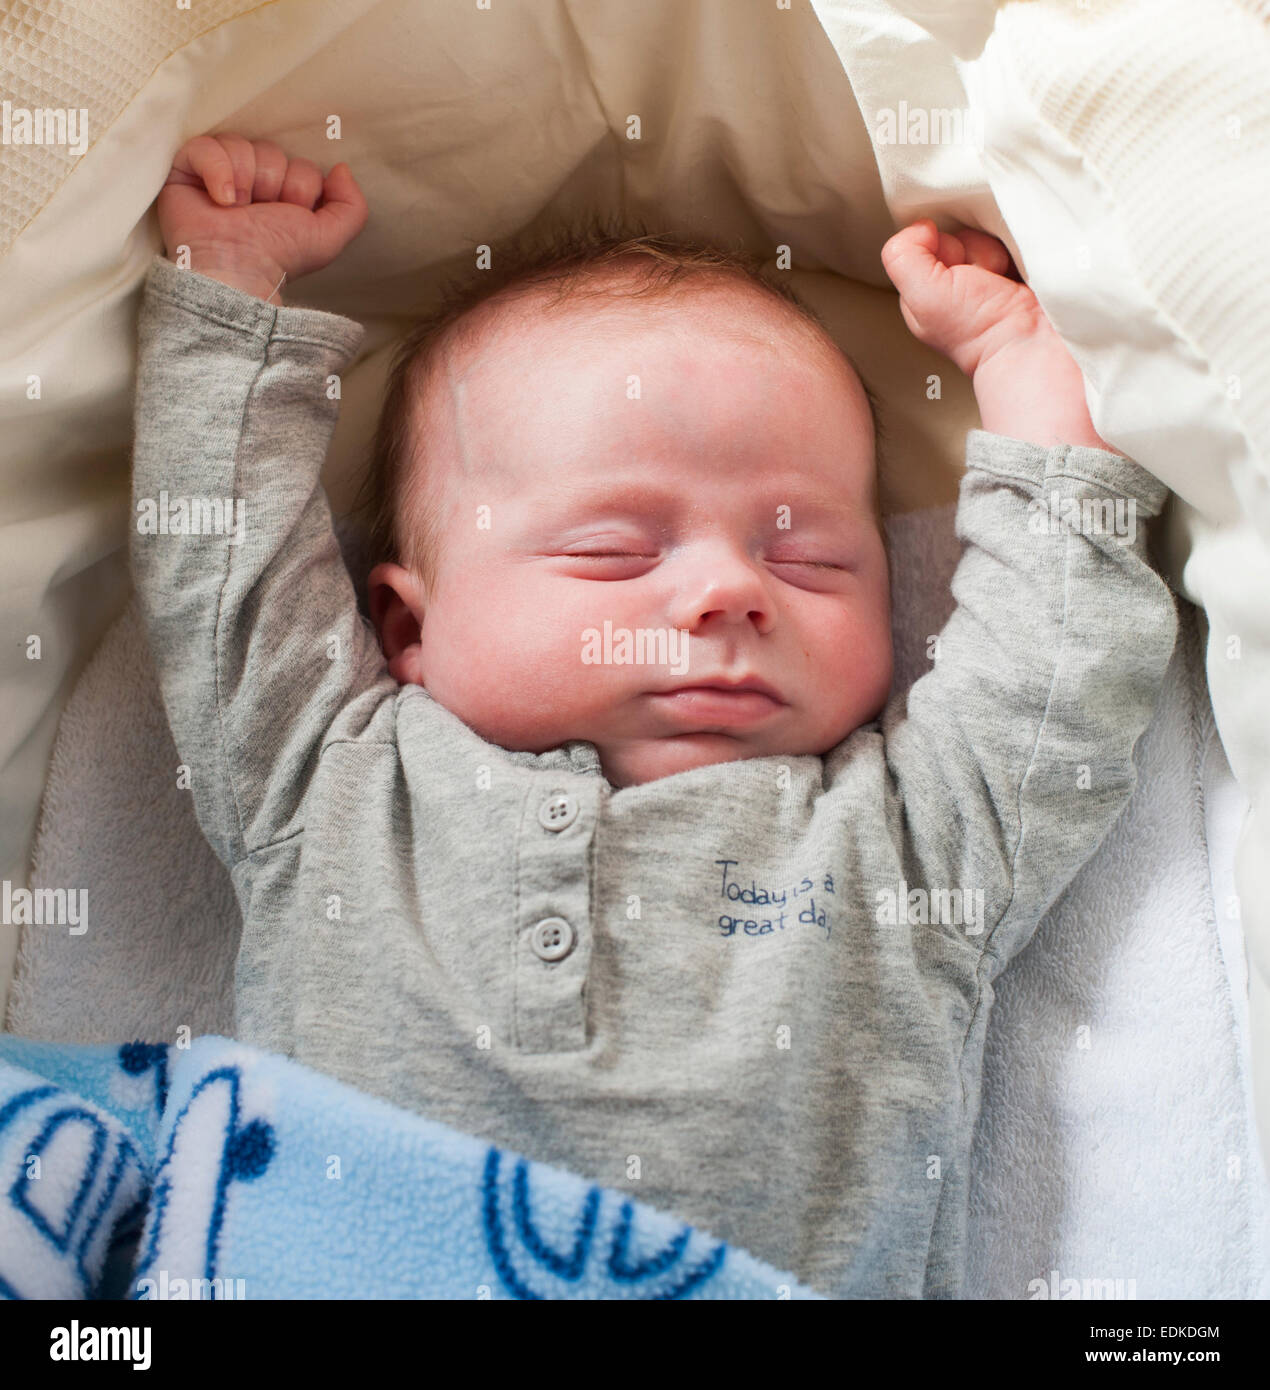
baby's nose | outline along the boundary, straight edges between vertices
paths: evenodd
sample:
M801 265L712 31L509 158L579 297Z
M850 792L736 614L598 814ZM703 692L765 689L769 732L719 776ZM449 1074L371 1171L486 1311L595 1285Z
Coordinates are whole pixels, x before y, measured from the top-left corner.
M761 632L770 631L775 615L770 578L760 563L737 546L719 543L699 547L683 557L681 572L677 579L673 626L695 631L708 623L751 623Z

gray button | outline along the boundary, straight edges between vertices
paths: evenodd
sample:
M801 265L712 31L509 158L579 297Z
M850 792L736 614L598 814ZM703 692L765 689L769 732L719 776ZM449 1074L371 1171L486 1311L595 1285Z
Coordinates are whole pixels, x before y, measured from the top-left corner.
M549 962L557 961L570 953L575 943L575 934L573 928L565 919L558 917L551 917L542 920L534 926L530 939L531 948L540 959Z
M561 831L574 822L579 814L579 804L575 798L565 793L557 793L544 802L539 809L538 816L540 823L548 830L555 832Z

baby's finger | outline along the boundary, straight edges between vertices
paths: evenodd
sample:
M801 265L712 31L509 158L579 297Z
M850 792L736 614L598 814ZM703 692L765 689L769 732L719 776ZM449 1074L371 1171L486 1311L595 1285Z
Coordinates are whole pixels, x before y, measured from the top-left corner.
M323 191L323 176L318 166L312 161L302 157L294 157L289 162L278 201L312 209Z
M909 266L925 265L925 260L931 255L938 241L938 233L934 223L929 219L923 219L895 233L883 246L880 255L884 267L894 282L897 272L903 274Z
M936 255L938 260L946 266L958 266L967 263L968 257L966 248L958 235L940 232Z
M947 270L939 255L946 250L946 237L940 233L933 219L926 218L909 226L888 240L882 248L881 257L885 270L902 296L915 300L924 294L929 295L939 284Z
M227 131L212 137L221 143L233 167L233 179L236 191L236 203L245 205L250 203L255 177L256 158L252 143L243 136Z
M176 154L166 183L203 186L214 201L232 206L236 201L233 165L227 152L218 140L207 134L189 140Z
M965 248L969 263L1000 275L1007 275L1012 265L1008 250L998 238L985 232L967 227L961 227L957 234Z
M368 214L366 201L347 164L342 162L334 167L326 177L323 193L323 204L314 212L324 250L332 259L364 228Z
M288 165L287 156L281 148L269 141L258 141L254 143L255 163L255 173L252 194L252 202L277 201L283 185Z

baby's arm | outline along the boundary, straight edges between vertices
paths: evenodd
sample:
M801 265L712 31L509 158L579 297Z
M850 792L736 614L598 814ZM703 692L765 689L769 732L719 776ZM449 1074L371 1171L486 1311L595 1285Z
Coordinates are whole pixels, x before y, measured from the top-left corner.
M327 385L352 359L364 331L352 320L314 310L276 307L251 294L250 227L243 225L221 244L208 234L220 213L248 215L252 207L217 208L201 187L170 185L161 196L161 223L169 252L194 247L192 270L156 257L148 273L139 324L140 349L135 421L133 567L166 708L204 832L219 856L229 864L299 829L296 817L326 729L352 698L389 680L374 636L360 617L318 478L339 407ZM323 184L318 173L316 185L293 182L295 225L301 229ZM165 198L173 186L193 206L190 218ZM274 265L262 260L261 292L272 289ZM209 278L219 270L240 285Z
M973 376L983 417L995 430L970 432L956 528L964 549L952 584L956 609L938 638L934 669L882 718L886 757L897 797L891 821L927 881L909 888L984 890L985 931L974 940L1001 966L1026 943L1039 918L1107 834L1135 786L1133 748L1152 715L1175 640L1176 614L1172 594L1147 559L1146 523L1163 505L1168 489L1134 462L1106 448L1089 422L1080 375L1025 286L985 267L990 248L970 237L986 297L1021 310L1013 323L977 313L976 285L961 283L956 304L974 329L979 347L955 340L955 322L916 286L905 317ZM888 267L904 295L922 275L920 258L901 270L893 253ZM1037 401L1039 420L1012 403Z

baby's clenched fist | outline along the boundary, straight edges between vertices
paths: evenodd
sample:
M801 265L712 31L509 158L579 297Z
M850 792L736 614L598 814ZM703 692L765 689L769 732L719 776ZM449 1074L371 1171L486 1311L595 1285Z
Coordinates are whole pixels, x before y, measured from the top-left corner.
M900 296L901 312L909 329L918 340L949 357L972 380L978 367L1008 342L1034 332L1044 316L1031 289L1020 281L1007 249L997 237L963 226L954 234L940 232L932 218L922 218L890 238L882 249L881 259Z
M194 137L179 150L156 203L166 254L174 260L187 247L189 268L268 299L285 279L295 279L325 267L362 231L368 216L366 201L346 162L337 164L324 178L316 163L303 158L289 158L276 144L263 140L254 142L232 132Z
M932 219L924 217L889 239L880 253L885 269L899 292L902 316L915 338L947 356L971 380L984 430L1049 447L1066 444L1118 452L1096 433L1088 410L1082 373L1029 286L1021 281L1005 246L998 238L972 228L960 227L955 234L940 232Z

